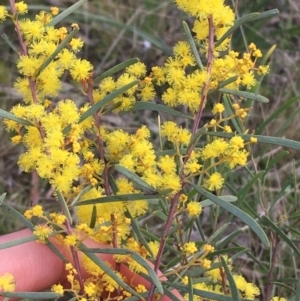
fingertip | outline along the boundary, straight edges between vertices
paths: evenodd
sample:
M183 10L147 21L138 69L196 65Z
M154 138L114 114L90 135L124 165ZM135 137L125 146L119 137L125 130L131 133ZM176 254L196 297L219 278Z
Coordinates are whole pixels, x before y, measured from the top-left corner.
M64 265L61 259L56 254L51 251L47 245L33 241L25 243L13 247L0 250L0 275L7 273L13 274L16 284L15 291L40 291L49 288L54 283L58 282L61 278L64 269ZM28 228L20 231L5 235L0 237L0 244L31 236L32 236L32 232Z

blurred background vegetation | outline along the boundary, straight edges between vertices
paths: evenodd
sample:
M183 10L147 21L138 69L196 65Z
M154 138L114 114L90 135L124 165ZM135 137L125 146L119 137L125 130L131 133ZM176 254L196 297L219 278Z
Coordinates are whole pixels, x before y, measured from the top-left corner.
M178 41L184 39L182 24L184 18L190 25L192 20L177 9L173 2L168 0L91 0L79 10L67 18L66 25L76 22L80 24L80 34L86 44L80 55L93 63L98 74L127 59L137 57L146 64L149 71L153 65L161 65L172 52L172 46ZM268 104L255 103L247 126L251 133L261 126L266 119L277 111L282 110L273 121L263 128L263 135L278 136L299 141L300 135L300 51L300 2L295 0L259 0L255 1L241 0L237 3L233 0L227 4L235 6L239 16L254 12L260 12L277 8L281 12L278 16L258 22L249 23L234 34L233 49L242 52L246 50L246 45L253 41L265 53L276 43L276 49L270 60L271 71L262 83L259 93L271 99ZM298 223L299 194L300 154L290 149L288 154L284 154L281 147L258 145L253 151L253 155L246 169L238 169L228 180L227 191L240 197L237 205L253 216L260 216L268 209L268 214L275 223ZM22 151L21 147L12 145L6 132L0 126L0 194L7 192L10 203L22 213L32 202L41 201L50 211L54 203L48 201L52 198L52 192L47 183L39 182L34 175L21 173L16 163L19 155ZM257 263L257 259L263 263L269 264L269 252L265 252L257 239L245 230L231 243L249 248L254 256L243 256L236 261L239 267L249 280L257 283L261 288L264 284L263 268ZM0 108L7 110L21 100L12 87L17 74L15 64L17 57L0 38L1 59L0 64ZM147 124L155 133L157 129L157 118L150 113L146 113L142 116L136 117L109 115L102 121L112 128L120 128L134 130L141 124ZM289 279L297 276L300 263L291 258L290 250L282 243L278 253L278 261L274 272L280 278ZM227 215L215 210L204 212L203 222L207 236L228 219ZM30 7L30 16L41 10L48 10L48 6L57 6L63 9L71 5L76 1L58 0L26 0ZM8 233L22 226L0 209L0 234ZM261 170L268 170L261 180L255 183L242 198L239 193L252 177ZM16 36L12 26L9 21L0 24L0 34L5 33L17 44ZM72 85L67 83L63 85L62 97L77 99L78 95ZM244 225L238 221L232 220L224 235L234 233ZM285 296L290 292L287 287L292 283L277 287L277 293ZM297 244L300 232L288 232ZM208 108L203 117L210 118L210 112ZM282 158L272 165L272 160L278 157ZM221 218L215 224L216 216Z

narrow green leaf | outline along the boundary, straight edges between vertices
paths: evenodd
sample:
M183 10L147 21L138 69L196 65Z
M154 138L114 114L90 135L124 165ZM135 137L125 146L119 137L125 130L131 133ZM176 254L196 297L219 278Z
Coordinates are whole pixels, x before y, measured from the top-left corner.
M93 81L96 84L100 83L100 81L109 76L111 76L116 73L126 68L127 67L136 63L140 61L139 60L138 58L132 58L128 60L119 64L104 72L95 78Z
M166 213L165 215L162 211L153 211L152 215L153 213L153 215L158 217L165 222L166 222L168 217L167 217Z
M233 202L237 201L237 197L230 195L222 195L224 196L219 196L220 199L226 202ZM214 204L215 203L208 199L205 200L200 202L201 206L204 207L209 206Z
M59 52L63 50L66 46L77 33L78 31L78 29L73 29L64 40L60 43L56 49L42 64L36 71L34 75L35 78L37 78L44 69L52 62Z
M268 103L269 101L269 99L263 96L258 94L245 91L242 91L225 88L220 88L222 89L218 89L218 91L239 97L245 98L264 103Z
M173 235L173 234L177 234L178 233L178 229L180 229L180 225L178 224L174 224L167 233L166 236L169 237Z
M77 204L80 200L83 195L89 191L92 187L93 186L89 185L87 186L83 189L80 192L74 199L71 205L71 206L75 206L75 204Z
M296 235L299 236L300 236L300 230L295 229L295 228L288 225L285 225L285 226L291 233ZM293 239L294 244L295 243L299 243L299 240ZM290 221L290 218L289 219Z
M292 219L296 219L300 218L300 211L298 208L296 211L290 214L289 215L288 219L291 220Z
M139 177L139 176L120 165L116 165L115 168L116 170L124 175L130 180L147 190L154 192L156 192L155 188L154 188L151 186L146 182Z
M130 111L136 111L140 110L144 111L147 110L161 112L167 113L174 116L179 117L191 119L193 120L193 117L189 115L182 113L173 109L167 107L163 105L150 102L147 102L139 101L135 103L133 107Z
M136 80L120 88L109 94L100 101L95 104L84 113L81 117L79 121L79 123L91 116L100 109L107 104L112 100L118 96L124 93L131 88L135 86L141 81L138 80Z
M177 259L180 261L182 253L174 248L170 239L167 239L165 248L169 251L176 255ZM149 232L144 229L140 229L142 233L146 237L150 240L156 241L160 242L160 238L156 237L156 236Z
M195 224L197 228L199 234L202 240L205 241L206 239L205 235L202 228L200 221L200 219L195 219Z
M298 279L289 277L285 277L283 278L279 278L278 281L280 281L282 283L288 282L293 283L298 283L299 281Z
M244 187L239 191L238 196L239 199L243 200L247 194L250 189L253 185L255 183L259 180L265 175L265 171L260 171L260 172L250 179Z
M179 299L178 297L174 295L174 294L170 289L165 286L164 285L163 290L164 290L163 295L169 297L169 300L176 301L182 301L182 298ZM141 294L139 295L144 298L140 299L139 299L135 296L128 298L127 297L125 301L134 301L147 300L147 298L149 293L148 291ZM142 273L140 273L142 277L143 277L149 282L151 282L151 278L147 275ZM155 295L159 293L158 289L156 288L155 287L154 293Z
M227 79L222 82L219 83L217 89L218 90L226 86L231 83L235 82L238 78L238 76L234 76L232 77Z
M279 108L273 113L257 128L255 132L257 135L261 135L266 128L268 124L269 124L274 120L289 107L300 99L300 95L298 95L294 97L290 99L290 100L279 106Z
M188 286L189 292L188 290L189 301L194 301L193 285L193 282L191 277L188 277Z
M0 250L13 247L18 245L32 241L34 241L38 239L35 235L27 237L26 237L19 239L14 240L0 245Z
M287 293L287 294L291 294L291 293L295 294L296 292L296 290L290 286L278 281L273 281L272 284L275 285L279 286L283 288L284 288Z
M232 102L228 94L223 94L222 99L223 97L223 101L225 108L227 116L230 116L235 115L235 114L232 107ZM231 121L233 125L235 130L239 135L243 133L244 132L243 125L242 121L237 117L235 117L231 119Z
M163 291L162 285L153 269L152 269L147 261L138 254L128 249L113 248L106 248L108 249L102 248L88 248L81 246L78 248L88 256L90 255L94 255L95 257L94 253L105 254L113 254L126 255L130 255L136 262L144 267L147 271L153 282L156 286L161 294ZM114 278L110 275L113 279L117 282L115 278ZM96 262L91 258L97 265L98 263ZM101 268L103 267L99 265ZM124 286L120 284L122 287ZM128 284L123 283L126 285ZM98 258L97 255L96 258ZM108 267L107 264L106 267ZM137 295L136 292L135 295Z
M193 278L198 278L197 281L200 278L204 279L203 280L203 282L210 282L209 278L207 277L202 277L203 275L207 270L199 266L195 269L192 270L191 268L189 271L189 275ZM219 261L218 263L212 263L210 269L210 270L214 269L218 269L222 267L222 265Z
M147 292L141 293L140 296L141 297L133 296L125 299L125 301L135 301L146 300L148 296L149 292L148 290ZM158 293L158 291L156 288L154 291L154 294ZM179 301L181 301L180 299Z
M176 301L182 301L182 298L178 298L178 296L175 296L173 292L171 292L173 291L165 287L164 288L164 296L165 294L168 298L169 296L169 300Z
M164 267L165 270L172 269L174 269L174 267L181 264L182 260L182 254L177 254L177 257L172 250L172 246L170 250L170 247L169 249L165 248L170 252L168 255L166 253L166 257L169 256L165 262L166 262L165 266ZM172 257L169 255L172 254ZM174 246L173 249L174 251Z
M131 225L133 232L137 237L139 242L144 246L151 256L153 258L154 256L152 251L148 245L148 244L145 238L142 234L140 230L140 228L139 224L135 218L133 218L129 210L127 210L126 214L128 214L128 215L131 220Z
M65 263L69 262L69 260L67 260L63 254L59 251L59 248L58 250L54 244L52 244L48 239L47 244L47 245L53 252L54 253Z
M62 295L57 293L51 292L1 292L0 295L5 297L21 299L20 298L30 299L28 300L34 299L43 300L50 299L54 300L56 298L62 297Z
M92 229L95 227L97 218L97 208L94 204L93 206L92 215L91 214L90 226L88 226Z
M71 14L86 2L89 0L80 0L68 8L51 20L51 22L46 26L54 26L60 22L60 21L64 20L67 16Z
M187 152L187 148L183 148L178 150L173 149L161 151L159 151L155 153L157 157L168 155L171 156L177 155L179 152L181 155L185 155ZM199 150L199 148L195 148L194 150Z
M254 12L249 14L248 14L240 18L235 21L233 26L228 29L220 39L216 42L215 47L217 47L228 37L237 29L243 24L251 21L255 19L259 14L258 12Z
M298 150L300 150L300 142L299 142L292 140L283 138L266 136L256 135L246 135L242 134L244 135L239 135L246 141L250 141L250 138L253 137L257 138L259 144L260 143L265 143L270 144L277 145ZM217 132L206 132L205 135L215 136L227 138L231 138L235 135L231 133Z
M32 231L34 230L34 225L26 218L20 213L4 201L6 194L2 194L0 198L0 206L2 206L10 212L14 217L20 221L28 228ZM49 241L48 240L47 245L63 262L67 262L67 260L65 258L55 246Z
M81 116L78 122L79 123L83 122L86 119L91 116L103 107L110 102L115 98L128 90L139 83L139 80L136 80L118 89L104 97L102 100L96 103L92 106L84 113ZM69 124L63 131L64 134L68 133L71 129L71 127Z
M257 21L255 20L260 20L266 18L271 18L278 15L279 14L279 10L277 9L271 9L273 10L263 11L265 12L260 12L258 16L253 20Z
M219 238L224 232L226 230L230 223L226 223L223 225L218 229L208 238L207 243L210 244L215 240L218 240Z
M93 251L85 246L85 245L81 243L78 247L79 251L80 250L97 265L104 271L104 273L108 275L109 276L123 288L132 294L139 297L141 296L137 293L128 285L117 275L115 273L107 264L95 255ZM116 250L114 249L109 249L112 250ZM108 249L104 249L102 250L106 250Z
M221 256L221 260L228 280L231 292L232 298L235 301L240 301L239 292L237 288L236 284L232 275L226 263L225 259Z
M242 233L244 232L241 229L237 229L237 230L231 233L227 236L225 237L221 240L216 243L216 245L219 247L217 248L222 248L222 247L226 246L233 241L233 239Z
M261 65L265 65L268 61L275 50L277 46L278 45L273 45L263 56L261 59L260 64Z
M70 213L69 209L64 197L60 191L56 191L56 192L58 199L59 202L63 211L63 212L67 219L70 225L72 225L73 222L72 217Z
M216 46L214 47L217 47L229 36L237 29L243 24L247 23L248 22L265 18L269 18L275 16L279 14L279 12L277 9L274 9L260 13L257 12L251 13L242 17L242 18L236 20L233 26L216 42Z
M223 301L231 301L235 300L231 297L233 296L228 296L221 294L211 292L197 289L194 288L194 295L200 296L205 299ZM184 293L188 293L188 287L182 284L174 282L166 281L165 280L165 284L169 285L169 286L179 290ZM249 301L249 299L240 299L240 301Z
M257 234L264 246L268 248L270 247L270 244L267 236L258 223L251 217L248 214L237 207L234 206L227 202L226 202L198 186L192 183L190 183L196 190L222 208L226 210L231 213L237 217L242 221L249 226L249 228L253 230L253 232Z
M6 197L6 193L3 193L0 197L0 207L4 201Z
M260 259L261 258L258 258L251 253L253 252L247 251L246 250L246 255L252 259L264 272L264 273L268 273L269 271L269 269L264 265Z
M286 242L288 246L290 246L292 250L294 250L297 255L300 256L300 252L296 245L290 240L288 236L267 217L265 216L264 216L261 218L264 223L268 226L277 234L282 238L282 240Z
M115 179L111 173L108 173L108 179L110 187L115 195L117 194L118 190L118 188L116 184Z
M206 126L201 128L194 134L196 135L193 135L191 140L186 149L182 149L185 150L189 149L192 145L196 145L197 144L199 140L202 136L207 130Z
M215 251L210 253L211 258L212 257L222 255L234 254L235 256L238 253L240 255L246 252L248 250L243 247L230 247L232 248L220 249L219 249ZM239 258L241 257L237 257L235 258ZM233 257L234 256L230 257L233 258Z
M22 124L28 126L35 126L32 123L24 119L16 117L16 116L11 113L6 111L2 109L0 109L0 117L2 117L6 119L12 120L20 124Z
M168 216L169 212L169 204L168 204L169 202L164 199L160 199L159 204L160 207L162 212L167 216Z
M34 228L34 225L26 218L20 213L11 206L6 202L4 200L6 193L5 193L1 195L0 204L0 206L2 206L12 214L15 218L21 222L28 228L31 230L35 229Z
M25 243L38 240L38 237L34 235L32 236L30 236L19 239L14 240L0 245L0 250L3 249L9 248ZM61 253L50 241L47 241L47 245L64 263L68 262L65 257ZM54 236L59 233L58 232L54 232L49 236Z
M9 38L4 32L1 36L3 39L9 46L13 51L17 53L18 57L20 55L19 51Z
M190 29L188 25L184 20L183 22L183 26L185 33L187 37L187 39L190 45L195 58L197 63L201 70L205 69L204 68L197 48L193 37L191 33Z
M286 130L290 130L291 124L296 116L296 118L298 118L300 111L300 107L296 108L298 109L294 109L290 115L286 116L285 117L283 125L275 132L274 136L279 137L283 135L283 134Z
M289 154L289 152L287 151L282 151L280 152L273 157L268 162L266 168L266 173L268 173L279 161L281 159L285 156Z

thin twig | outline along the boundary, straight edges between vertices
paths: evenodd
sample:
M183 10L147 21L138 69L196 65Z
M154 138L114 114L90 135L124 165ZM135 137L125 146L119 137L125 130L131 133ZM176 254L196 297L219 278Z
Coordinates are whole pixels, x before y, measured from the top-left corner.
M103 180L103 184L105 192L107 196L111 195L111 191L109 186L108 175L108 166L105 162L105 157L104 152L103 141L100 132L100 123L101 125L100 117L96 111L94 114L94 118L97 131L96 136L97 142L97 146L100 158L104 163ZM117 230L116 219L114 214L110 214L112 229L112 244L114 248L118 248L118 235ZM93 95L93 83L91 79L90 78L87 82L88 86L87 91L87 96L92 106L95 103ZM116 263L116 271L120 272L120 263ZM117 294L120 295L120 291L121 290L117 289Z
M21 32L20 25L17 19L15 18L16 14L15 0L10 0L10 5L11 11L13 15L12 19L14 23L18 38L21 49L20 54L22 56L28 55L27 47L23 39ZM74 247L70 247L76 270L77 270L79 283L81 291L84 292L83 278L81 273L78 254ZM38 104L37 92L35 78L29 75L28 79L32 97L33 101L34 104ZM39 122L37 125L37 127L42 138L43 142L46 136L46 135L44 130L40 124ZM67 233L70 235L72 232L71 226L68 220L67 219L66 223ZM61 206L61 210L63 211L63 209Z
M77 275L79 283L81 293L85 292L84 291L84 283L81 271L81 267L80 266L78 253L73 246L70 246L71 253L74 261L75 268L77 272ZM67 232L70 236L72 233L72 231L71 226L68 220L67 218L65 223L67 230Z
M195 134L199 126L202 117L202 113L206 103L210 84L210 77L212 65L214 48L214 29L212 17L211 16L208 18L209 26L208 51L207 68L208 78L203 87L201 93L201 100L197 114L195 120L193 127L192 134L193 135ZM161 237L161 241L160 245L155 262L154 267L155 274L156 272L157 274L161 263L162 257L164 250L168 233L171 227L179 200L179 197L182 192L182 189L178 192L177 192L171 201L170 209L166 223ZM191 155L195 145L191 144L188 149L186 157L183 163L183 165L188 161ZM147 301L152 300L154 293L155 288L155 284L152 283L148 294ZM184 169L183 167L180 176L181 178L182 188L184 187Z

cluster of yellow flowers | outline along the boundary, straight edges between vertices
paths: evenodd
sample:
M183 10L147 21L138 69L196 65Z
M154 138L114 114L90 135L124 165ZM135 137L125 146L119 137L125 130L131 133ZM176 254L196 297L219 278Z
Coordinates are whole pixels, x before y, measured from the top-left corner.
M76 278L77 272L75 268L69 263L68 262L65 266L65 270L67 271L67 280L70 284L70 288L66 289L60 284L56 284L52 286L51 290L56 293L57 293L63 296L64 292L68 292L72 293L76 296L76 300L83 301L91 300L96 297L96 295L101 293L99 290L101 286L98 286L89 279L85 280L84 283L84 295L77 292L81 291L80 290L78 281Z
M15 281L13 275L12 275L8 273L3 274L5 275L0 275L0 293L1 291L6 292L13 292L15 289Z
M193 288L205 291L213 292L217 294L228 294L229 288L227 285L223 286L222 283L222 272L224 276L223 268L217 268L211 270L206 273L206 275L212 282L212 284L201 282L194 284ZM260 295L260 291L258 287L252 283L247 282L243 276L235 274L233 276L234 280L242 298L245 298L249 300L254 300L256 296ZM205 300L199 296L195 296L193 300L196 301L200 301ZM188 277L185 276L182 280L183 283L187 285L188 283ZM188 300L188 295L186 295L184 299ZM217 260L214 262L218 262Z
M27 19L17 20L24 42L23 52L17 64L21 77L17 79L15 87L23 97L28 106L17 105L11 111L15 116L30 122L30 127L9 119L4 122L8 130L15 133L11 140L16 143L23 142L28 150L20 156L19 165L26 172L36 170L40 177L48 179L54 188L70 198L73 197L72 190L79 191L72 184L80 178L83 187L88 184L94 186L102 184L101 176L104 169L103 157L98 160L90 150L94 142L85 138L85 133L97 133L93 119L89 117L82 122L78 122L90 105L102 99L108 94L137 79L144 78L140 83L114 99L114 105L118 104L117 111L131 108L137 97L144 101L154 98L153 80L157 85L167 82L170 86L162 96L163 101L169 106L186 105L193 113L199 109L200 101L199 93L206 81L218 83L235 75L231 71L221 72L220 68L213 67L210 75L207 70L195 71L186 75L186 68L196 64L188 42L179 42L174 48L175 57L168 59L165 67L154 67L149 77L145 77L147 68L140 62L128 67L125 73L116 80L110 77L103 79L97 89L92 89L90 104L78 109L74 101L69 99L60 100L56 106L47 98L57 96L62 86L61 77L68 70L73 79L80 82L84 89L88 89L92 74L92 67L88 61L76 58L76 54L84 44L80 38L73 38L51 61L45 68L41 70L41 65L54 53L56 48L68 35L67 29L63 27L57 29L50 25L53 15L59 12L53 8L50 13L40 12L34 21ZM106 144L106 158L113 163L117 162L132 171L141 174L142 178L155 188L171 189L173 194L179 191L182 185L176 169L175 157L168 156L160 157L157 163L153 146L149 140L151 132L145 127L140 128L135 136L120 130L109 132L101 126L101 138ZM243 148L233 144L234 138L229 144L222 140L217 140L205 147L202 152L202 160L212 158L213 154L208 155L209 151L222 156L222 162L228 162L231 168L245 164L247 153ZM177 149L182 145L186 145L190 142L191 134L188 130L179 128L174 122L165 122L161 128L161 135L174 143ZM184 168L186 175L195 175L200 173L199 155L195 153L187 161ZM214 173L204 182L207 189L212 190L222 188L223 180L218 173ZM223 66L230 66L233 70L254 68L254 63L248 63L252 56L249 54L246 68L242 61L231 63L224 61ZM224 23L220 22L224 16L214 12L216 16L215 24L231 25L234 19L230 18ZM16 7L19 14L27 13L26 3L20 2ZM253 44L250 48L253 57L258 57L260 52ZM177 2L178 6L191 13L185 3ZM200 15L202 25L209 14L209 10L206 15ZM2 21L8 14L3 6L2 11ZM221 113L216 104L213 112ZM212 62L221 65L219 57ZM225 126L224 130L229 132L229 126ZM218 74L219 79L215 79L214 73ZM210 125L218 125L212 120ZM225 11L230 11L226 5ZM65 130L69 125L70 131ZM208 38L203 36L201 40Z
M206 93L213 89L217 89L219 84L225 81L236 77L237 78L225 87L238 90L241 85L248 87L254 86L256 82L254 71L260 74L267 74L269 69L268 66L255 66L256 60L263 55L253 42L249 46L249 52L243 54L240 59L239 54L231 49L228 54L221 56L221 52L229 49L230 45L230 39L228 36L221 44L213 49L214 58L211 63L211 71L201 65L201 69L195 69L196 64L196 60L189 43L184 41L178 42L174 48L174 57L169 57L163 67L153 67L151 76L157 85L162 85L167 83L169 86L163 94L162 99L165 104L172 107L180 105L184 105L188 107L191 112L197 112L201 103L201 95L199 92L208 82ZM218 43L218 41L233 24L235 17L233 11L220 0L200 3L196 4L191 1L184 0L184 1L176 0L177 5L186 12L197 18L194 24L193 30L199 43L203 52L207 54L208 49L209 25L209 17L213 18L212 19L215 40L212 46ZM205 7L205 11L201 9Z
M29 10L23 1L15 4L15 12L11 16L4 6L0 6L0 22L9 17L13 19L21 46L20 56L17 65L20 76L15 83L16 90L22 95L25 105L17 105L10 111L17 119L6 119L4 123L8 131L13 133L12 142L25 144L26 150L19 158L19 165L24 172L36 171L41 178L48 180L56 192L62 194L69 206L79 194L81 203L76 210L78 222L75 232L56 236L60 242L71 247L77 247L87 236L99 242L129 249L143 257L154 260L160 252L160 244L156 241L148 241L148 248L130 235L132 219L148 212L148 202L144 200L104 202L93 205L83 205L86 200L99 199L111 195L113 190L117 199L117 195L142 194L143 190L137 189L133 181L122 176L115 176L113 189L109 185L108 172L118 165L139 177L155 191L166 191L166 201L179 200L175 210L176 215L186 212L193 222L203 212L200 203L189 199L182 188L191 178L201 178L201 185L208 190L219 193L225 182L222 172L225 167L230 169L247 164L248 152L244 141L239 135L228 139L214 138L201 148L196 148L191 141L199 123L193 131L180 127L173 121L166 121L159 128L160 136L172 145L172 152L160 155L155 150L150 131L146 126L141 126L133 135L121 130L110 131L101 124L101 116L109 109L117 112L131 109L137 100L150 101L155 97L155 86L168 86L162 96L163 103L169 107L186 106L193 116L202 111L209 92L218 88L221 83L232 78L237 78L226 87L238 90L242 84L248 88L255 84L255 74L267 74L268 66L256 66L256 60L263 55L254 44L249 44L249 51L241 56L230 49L230 37L218 42L233 24L235 17L234 12L220 0L202 1L176 0L177 7L196 18L193 28L201 52L207 54L207 67L200 66L188 42L182 41L174 45L174 57L169 57L164 65L153 67L148 77L146 66L140 62L130 65L119 78L105 77L95 89L93 79L93 65L87 60L78 58L77 54L84 45L82 38L73 38L79 27L74 23L70 32L64 27L56 28L50 24L59 12L58 8L51 8L50 12L41 11L33 20L18 18ZM71 264L66 264L71 291L82 301L93 300L104 292L108 293L121 292L123 298L132 296L88 258L84 257L86 269L92 276L84 282L84 295L79 295L80 288L76 277L77 271ZM68 223L67 217L59 213L45 214L41 206L37 205L25 212L25 218L39 217L46 223L35 226L34 233L41 242L46 242L55 229ZM230 120L236 118L244 119L248 112L237 104L233 105L234 112L233 116L222 115L225 110L223 103L215 103L212 112L215 116L205 128L231 133ZM80 86L89 103L79 108L73 99L65 99L55 102L62 87L62 76L67 73ZM211 269L211 261L205 257L213 251L213 246L206 245L200 261L210 279L216 282L220 281L220 269ZM260 293L257 287L249 283L241 276L234 276L235 281L243 297L252 299ZM133 272L147 273L146 269L129 255L113 255L117 263L125 262ZM131 87L95 112L88 115L92 107L113 92L133 83ZM198 249L197 243L183 240L181 249L183 256L194 256ZM211 286L199 282L194 288L226 294L225 290L218 284ZM13 289L7 284L12 280L6 277L0 284L5 291ZM53 291L62 294L65 289L59 284L52 286ZM139 293L147 291L140 283L135 289ZM115 271L120 279L125 278L119 271ZM94 212L95 223L91 223ZM202 300L199 296L193 300ZM257 142L253 137L251 143Z

